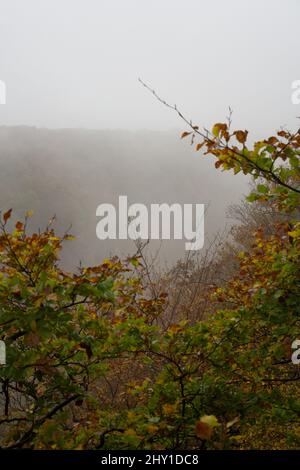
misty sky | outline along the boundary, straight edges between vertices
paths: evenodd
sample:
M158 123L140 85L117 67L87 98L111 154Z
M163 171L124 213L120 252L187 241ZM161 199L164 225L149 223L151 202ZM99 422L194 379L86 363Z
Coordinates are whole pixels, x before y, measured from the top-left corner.
M300 42L299 26L300 14L300 2L296 0L225 0L150 0L0 0L0 79L7 83L7 105L0 105L0 125L28 125L53 128L60 127L148 129L166 129L184 127L175 115L154 100L137 81L139 76L170 102L179 105L187 115L199 123L207 125L225 118L229 104L234 110L234 125L263 134L284 124L294 128L298 123L295 116L300 115L300 105L291 104L291 82L300 78L299 58Z

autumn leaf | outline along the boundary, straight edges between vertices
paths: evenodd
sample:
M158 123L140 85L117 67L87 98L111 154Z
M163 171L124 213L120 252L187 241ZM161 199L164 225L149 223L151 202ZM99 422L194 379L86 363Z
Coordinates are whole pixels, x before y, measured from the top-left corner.
M202 143L198 143L196 146L196 151L198 151L202 148L205 143L206 142L200 142Z
M159 427L154 424L151 424L147 426L147 431L151 434L153 434L158 431Z
M219 424L217 418L213 415L206 415L201 417L199 421L197 421L196 426L195 432L198 438L202 439L203 440L207 440L211 439L213 432L214 428L218 426Z
M192 132L186 132L186 131L181 134L181 139L182 139L190 135Z
M198 421L196 424L195 430L196 436L200 439L204 440L208 440L212 437L213 429L208 424L201 422L203 421Z
M64 240L71 241L76 239L76 237L70 234L68 234L64 236Z
M220 132L225 133L227 131L227 127L228 127L226 123L217 123L213 126L212 131L212 132L215 137L219 137Z
M168 415L172 415L176 410L176 405L172 404L164 404L163 406L163 410L164 414Z
M243 144L245 143L247 139L248 131L246 130L244 131L238 130L233 133L238 141L238 142Z
M212 428L214 428L218 426L219 424L217 418L213 415L204 415L206 416L202 416L200 419L201 422L207 424Z
M5 225L10 217L11 217L12 209L10 209L6 212L5 212L3 216L4 223Z
M33 215L33 210L30 210L26 212L25 217L28 218L32 217Z
M176 334L181 331L182 331L182 326L178 324L173 324L169 327L168 332L172 334Z
M22 231L24 227L24 225L19 221L18 221L15 226L18 231Z

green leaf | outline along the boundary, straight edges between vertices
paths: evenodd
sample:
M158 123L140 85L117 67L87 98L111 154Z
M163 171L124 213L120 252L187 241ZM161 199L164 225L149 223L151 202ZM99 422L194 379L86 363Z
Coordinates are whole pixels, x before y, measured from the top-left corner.
M258 192L265 194L268 193L269 190L267 186L263 184L258 184L257 187Z

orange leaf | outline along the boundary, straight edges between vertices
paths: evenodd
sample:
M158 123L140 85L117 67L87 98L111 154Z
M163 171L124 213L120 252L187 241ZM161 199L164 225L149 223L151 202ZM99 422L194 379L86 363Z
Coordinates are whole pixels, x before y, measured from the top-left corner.
M207 424L203 422L199 421L196 424L195 432L197 437L203 440L209 440L211 437L214 429Z

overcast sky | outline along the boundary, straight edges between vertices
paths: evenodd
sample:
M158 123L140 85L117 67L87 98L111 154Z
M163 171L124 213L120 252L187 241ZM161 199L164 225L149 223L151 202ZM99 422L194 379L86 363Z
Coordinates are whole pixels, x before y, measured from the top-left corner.
M0 105L0 125L28 125L53 128L60 127L151 129L168 129L182 126L178 118L153 99L137 81L139 76L170 102L179 105L188 116L205 125L222 120L226 115L229 104L234 110L234 123L239 127L246 127L258 133L263 133L284 124L294 128L298 123L295 116L300 115L300 105L291 104L291 82L300 78L299 54L300 48L300 1L294 0L114 0L0 0L0 77L7 85L7 105Z

